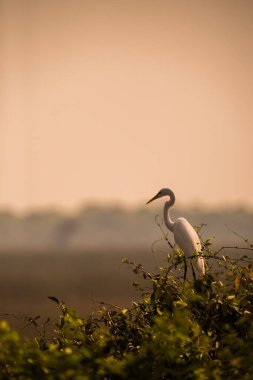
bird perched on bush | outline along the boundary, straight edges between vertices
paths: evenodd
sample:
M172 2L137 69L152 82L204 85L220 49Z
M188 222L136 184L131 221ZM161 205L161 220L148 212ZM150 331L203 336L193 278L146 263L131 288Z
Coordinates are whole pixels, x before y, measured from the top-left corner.
M169 200L165 202L164 209L164 221L166 226L174 235L174 239L179 248L184 252L185 258L191 257L195 255L197 256L193 260L193 264L194 268L196 268L199 275L199 278L203 278L205 274L205 261L203 257L199 255L202 249L201 243L197 233L191 225L186 219L182 217L178 218L175 222L172 221L169 214L169 210L175 203L176 198L174 193L171 189L163 188L152 198L146 203L148 204L155 200L165 196L169 196Z

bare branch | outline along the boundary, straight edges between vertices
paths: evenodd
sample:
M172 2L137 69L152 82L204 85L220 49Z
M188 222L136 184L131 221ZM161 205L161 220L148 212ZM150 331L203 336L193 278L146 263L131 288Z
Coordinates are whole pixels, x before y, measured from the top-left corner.
M252 249L253 249L253 244L252 244L244 237L243 236L232 229L231 228L231 227L226 224L225 225L228 229L230 231L235 235L239 237L241 239Z
M157 214L155 217L155 221L157 225L162 233L164 237L164 238L167 242L171 249L172 248L173 250L173 246L170 242L168 238L168 234L165 233L162 227L163 223L163 219L160 217L161 216ZM160 222L158 222L158 217L160 220Z
M222 250L227 249L231 249L244 250L253 251L253 247L246 247L230 246L224 246L220 248L217 252L218 253L220 253Z

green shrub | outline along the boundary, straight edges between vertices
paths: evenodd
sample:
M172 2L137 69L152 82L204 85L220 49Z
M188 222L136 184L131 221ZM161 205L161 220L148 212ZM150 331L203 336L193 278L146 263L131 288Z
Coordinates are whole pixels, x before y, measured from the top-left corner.
M123 262L132 267L135 274L145 280L145 288L136 283L132 284L139 290L141 296L138 302L133 301L131 309L101 305L98 310L85 319L80 318L75 311L67 307L55 297L48 297L59 307L60 315L59 321L55 325L55 333L48 339L43 329L39 327L38 318L30 319L38 332L35 340L21 338L18 333L12 330L6 321L0 321L0 379L14 379L25 380L30 379L109 380L131 379L171 380L182 379L188 380L253 379L253 273L251 269L251 259L246 256L236 260L223 255L223 250L212 252L208 240L204 245L204 251L210 270L204 279L198 280L190 277L184 280L184 258L179 254L170 255L166 266L160 268L157 274L147 273L141 265L136 265L125 258Z

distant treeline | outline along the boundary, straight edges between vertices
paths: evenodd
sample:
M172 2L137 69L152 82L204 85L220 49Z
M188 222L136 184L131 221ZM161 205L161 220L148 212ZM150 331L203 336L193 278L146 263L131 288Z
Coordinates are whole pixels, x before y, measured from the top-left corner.
M162 208L157 211L152 208L142 208L129 211L119 207L112 207L102 208L94 206L84 208L75 214L68 214L55 211L34 212L25 214L21 216L11 212L0 211L0 252L16 250L31 252L57 249L78 250L82 249L89 250L128 249L149 249L156 240L162 239L163 235L155 221L162 222ZM221 244L237 244L244 243L231 230L249 239L253 238L253 213L243 209L214 211L204 211L196 209L178 209L172 210L172 219L183 215L195 226L203 225L200 232L203 238L215 237L214 243ZM154 245L154 249L158 249L165 243L161 241ZM155 220L156 214L161 216ZM167 236L173 241L171 234ZM168 232L163 225L164 232Z

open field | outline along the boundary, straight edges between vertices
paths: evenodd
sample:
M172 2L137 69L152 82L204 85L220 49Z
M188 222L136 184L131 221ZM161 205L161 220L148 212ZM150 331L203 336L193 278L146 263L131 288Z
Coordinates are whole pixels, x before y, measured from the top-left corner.
M101 301L124 306L128 305L134 299L138 298L138 294L131 284L134 280L138 282L138 278L127 265L121 263L122 258L127 257L137 263L141 263L149 270L155 269L158 265L158 257L148 252L120 252L116 253L98 252L89 253L88 252L51 252L31 254L12 253L0 255L0 289L1 309L0 313L6 320L6 313L22 318L20 320L10 315L8 318L14 328L22 329L25 324L23 316L27 315L34 316L49 317L56 320L59 313L56 305L49 300L47 296L55 296L77 310L82 317L91 312ZM21 331L29 335L29 328Z

